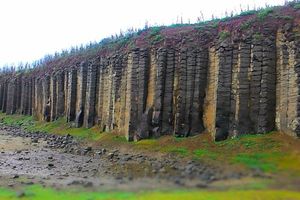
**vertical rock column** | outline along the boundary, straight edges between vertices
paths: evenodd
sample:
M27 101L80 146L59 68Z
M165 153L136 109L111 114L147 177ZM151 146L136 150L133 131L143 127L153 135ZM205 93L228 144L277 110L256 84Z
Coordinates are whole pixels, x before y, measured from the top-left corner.
M16 82L15 84L16 79L14 78L13 78L9 80L8 85L8 89L6 101L7 101L6 110L6 114L14 114L16 110L16 93L15 95L16 91L15 92L16 88Z
M58 110L56 109L57 103L57 93L56 84L57 86L56 78L56 74L53 73L50 78L50 106L51 104L50 109L50 120L53 121L57 119L56 111Z
M68 70L65 70L64 73L64 90L63 88L64 94L64 114L66 118L67 116L68 100L68 96L69 90L68 92L69 87L68 89L69 78L69 74Z
M231 123L230 129L230 133L229 133L231 137L235 137L241 134L249 133L253 133L253 125L250 119L250 77L251 51L251 40L247 39L244 39L238 43L234 45L233 53L232 78L231 97L232 95L231 109L232 115L230 119Z
M125 127L126 104L126 100L127 80L127 55L122 55L122 59L121 57L119 63L116 67L116 74L117 80L115 81L120 82L120 84L118 88L117 86L118 93L117 91L118 94L116 98L116 107L115 122L117 127L117 131L121 132L121 133L125 132L126 126Z
M262 72L261 82L260 101L260 105L258 121L258 129L255 133L261 133L268 132L274 130L275 126L275 122L276 92L276 53L275 38L272 34L264 36L263 49Z
M21 74L17 76L16 83L16 112L20 114L21 112L21 107L22 91L22 74Z
M229 133L230 124L231 102L231 78L232 72L231 74L233 59L233 48L230 42L225 41L220 44L218 51L219 67L218 84L217 91L216 114L216 133L214 137L215 141L223 140L227 138Z
M204 129L203 120L203 110L205 94L205 90L207 85L207 80L208 58L208 50L206 49L198 49L196 50L195 51L196 63L194 71L193 84L193 93L191 106L189 119L190 123L190 131L189 135L193 135L201 133Z
M70 69L70 71L68 71L68 88L67 101L66 105L67 105L66 109L67 111L66 115L68 123L69 122L74 121L76 117L76 105L77 87L77 70L75 69Z
M56 101L56 116L58 117L62 117L64 116L65 106L65 94L64 90L65 88L64 84L65 84L64 78L65 78L64 72L59 71L56 76L56 96L57 94Z
M28 87L28 79L27 77L23 77L22 80L22 87L21 91L22 89L21 98L21 114L25 114L24 115L27 113L28 105L28 101L29 97L28 99L29 94Z
M42 120L43 118L43 100L43 89L42 80L41 82L40 78L36 78L35 80L35 84L34 97L35 95L34 115L38 120Z
M166 61L165 77L164 90L164 96L162 106L163 106L162 111L162 116L161 133L162 135L171 134L173 133L173 101L174 81L175 61L175 50L171 48L167 48Z
M186 127L185 121L186 97L187 87L186 83L187 77L187 50L185 49L181 49L179 55L178 59L178 64L176 65L175 78L175 86L174 84L175 92L175 111L174 128L174 132L175 136L183 136L188 134L187 125Z
M151 121L152 113L147 109L146 111L146 106L148 90L149 67L149 53L148 49L140 49L139 52L138 64L137 73L137 84L138 82L137 89L137 120L138 126L135 140L136 139L138 140L144 138L148 138L149 136L149 132L151 128Z
M111 129L112 117L113 98L112 94L113 82L113 63L111 59L110 57L110 59L106 59L101 62L102 70L101 76L102 76L101 80L101 84L100 86L101 90L99 93L100 101L100 109L99 113L101 113L101 117L100 126L101 127L103 131L110 131Z
M43 92L43 120L49 122L51 119L51 106L50 89L50 78L51 77L47 76L42 80Z
M125 121L125 131L126 137L128 141L132 141L133 140L136 133L137 127L137 118L138 106L137 101L138 97L137 92L137 71L139 60L138 62L139 56L139 50L135 49L128 55L127 76L126 100Z
M8 79L7 81L5 77L4 80L2 84L3 84L2 89L3 93L2 91L3 98L2 96L2 102L1 109L4 114L6 112L7 100L7 95L8 83Z
M4 93L4 88L3 79L5 78L1 77L0 78L0 110L2 110L3 99Z
M98 65L97 61L93 61L93 62L89 64L88 68L87 77L87 81L86 98L85 107L84 122L84 126L88 128L92 127L94 124L95 113L96 95L97 77L97 73Z
M97 105L96 109L97 113L97 123L102 129L103 130L102 122L103 116L103 97L104 79L104 59L101 58L100 61L99 73L98 80L98 96L95 98L99 99L97 101Z
M300 72L299 68L300 64L300 49L299 51L300 38L298 35L292 39L290 38L291 34L290 33L294 31L297 33L297 31L289 29L285 30L280 29L277 34L276 46L277 52L277 69L276 100L276 128L281 131L292 136L300 136L299 99L299 94Z
M156 75L155 80L154 101L152 122L152 124L153 128L152 133L154 137L159 137L161 134L163 110L164 95L165 89L166 68L167 60L167 51L165 48L161 48L157 50L156 61Z
M76 127L81 127L83 124L85 107L86 97L87 76L87 73L88 63L85 61L80 64L79 72L78 70L77 75L77 88L76 107L76 116L75 123Z
M203 118L204 122L204 126L208 132L214 136L216 132L216 126L215 128L216 122L216 111L217 91L218 84L219 68L219 61L216 50L215 46L213 46L209 48L209 61L207 77L207 81L206 96L204 102L204 114Z
M122 108L124 105L122 101L121 100L122 96L122 92L125 95L122 90L122 84L125 82L121 80L124 78L122 71L123 67L123 55L116 55L114 56L113 57L113 70L112 97L113 101L111 106L112 114L112 120L110 125L110 129L117 131L121 131L120 130L122 126L122 122L124 118L122 117L123 113Z
M33 78L31 77L29 77L29 89L28 87L29 94L28 105L28 109L26 114L28 115L32 115L33 98L33 86L34 86L33 82Z
M203 125L203 109L202 109L204 100L207 77L208 55L207 50L191 48L185 50L181 50L179 58L179 65L177 65L175 76L175 82L174 86L175 90L174 96L175 102L175 108L176 112L175 117L174 131L176 136L186 136L198 134L204 130Z

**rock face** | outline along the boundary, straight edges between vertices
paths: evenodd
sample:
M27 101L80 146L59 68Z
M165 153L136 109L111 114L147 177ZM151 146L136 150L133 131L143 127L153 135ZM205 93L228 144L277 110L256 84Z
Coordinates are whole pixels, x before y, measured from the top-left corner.
M73 122L76 127L83 126L89 128L96 125L103 131L116 131L124 134L129 141L165 135L188 136L209 132L215 140L222 140L248 133L265 133L276 129L294 136L300 136L300 40L300 31L299 24L296 20L293 25L283 24L276 26L265 25L259 34L250 31L245 34L234 34L225 38L220 37L220 31L203 31L200 40L187 41L183 37L180 44L166 41L160 46L149 45L142 48L133 48L129 50L117 50L109 55L98 55L88 59L82 60L74 66L67 66L61 69L55 68L51 73L46 72L38 76L33 73L20 73L2 74L0 80L0 109L8 114L18 113L35 116L38 120L51 121L64 116L68 122Z

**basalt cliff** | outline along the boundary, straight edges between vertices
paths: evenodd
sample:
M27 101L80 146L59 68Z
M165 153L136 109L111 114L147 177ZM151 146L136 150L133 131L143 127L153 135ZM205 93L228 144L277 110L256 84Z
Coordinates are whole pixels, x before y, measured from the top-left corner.
M300 135L300 8L297 3L285 6L270 8L255 12L245 12L239 16L195 24L182 24L165 27L146 28L130 36L117 38L95 49L88 49L50 59L33 69L16 71L2 72L0 76L0 110L8 114L16 114L33 115L37 120L52 121L62 117L73 126L90 128L98 125L102 131L122 133L130 140L157 137L164 135L191 136L198 134L210 134L214 140L222 140L244 134L264 133L277 130L296 137Z

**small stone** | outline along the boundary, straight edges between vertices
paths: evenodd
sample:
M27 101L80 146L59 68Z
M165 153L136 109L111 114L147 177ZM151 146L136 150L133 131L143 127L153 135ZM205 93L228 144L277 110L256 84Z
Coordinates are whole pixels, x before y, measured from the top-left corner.
M92 147L87 147L83 150L88 151L92 151Z
M15 179L19 178L19 175L15 175L11 178Z
M49 163L48 166L48 167L52 167L50 168L54 167L54 164L53 163Z
M34 139L33 138L32 143L38 143L38 139Z
M109 153L108 156L109 159L112 159L114 157L114 153Z

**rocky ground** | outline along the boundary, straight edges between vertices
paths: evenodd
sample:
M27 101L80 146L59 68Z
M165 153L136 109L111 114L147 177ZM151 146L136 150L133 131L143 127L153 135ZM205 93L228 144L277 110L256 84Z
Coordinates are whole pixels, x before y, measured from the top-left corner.
M39 184L56 188L62 188L83 187L92 189L94 188L106 190L115 189L130 190L172 188L209 188L215 181L230 180L235 180L250 175L243 172L229 171L213 166L196 161L181 159L177 157L168 155L161 156L153 155L145 155L138 152L122 152L121 149L94 148L85 145L69 135L65 136L60 136L37 132L32 133L26 132L19 128L0 125L0 186L6 186L15 187L34 184Z

